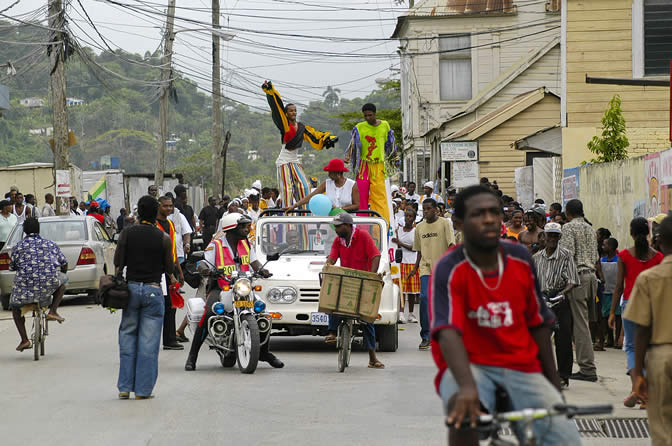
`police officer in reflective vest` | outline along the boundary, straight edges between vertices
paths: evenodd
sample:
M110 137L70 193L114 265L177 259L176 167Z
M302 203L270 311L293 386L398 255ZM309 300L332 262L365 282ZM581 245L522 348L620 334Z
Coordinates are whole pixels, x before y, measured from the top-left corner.
M216 234L206 249L205 260L220 270L229 271L228 274L235 269L239 271L249 271L250 267L255 271L259 271L262 265L256 258L256 252L250 248L247 238L250 231L251 219L247 216L236 213L226 215L222 219L222 228L220 233ZM220 288L215 287L209 291L205 308L207 310L196 331L185 366L185 370L190 371L195 370L199 350L207 335L207 329L205 323L212 314L212 307L219 299ZM261 346L260 360L267 362L274 368L281 368L285 365L269 351L270 340ZM270 273L263 268L260 272L263 277L269 277Z

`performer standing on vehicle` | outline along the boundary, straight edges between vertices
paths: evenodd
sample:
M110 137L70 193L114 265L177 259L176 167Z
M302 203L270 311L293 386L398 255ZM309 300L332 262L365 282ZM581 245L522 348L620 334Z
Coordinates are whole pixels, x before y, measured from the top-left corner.
M436 264L432 278L431 323L432 353L439 370L435 383L444 403L448 423L459 428L466 416L474 428L482 405L491 413L495 412L496 388L501 388L507 392L514 410L552 407L563 402L560 392L560 382L555 366L550 339L550 327L555 319L542 298L533 260L527 249L519 244L499 241L502 220L500 200L493 190L483 185L475 185L465 189L456 196L454 217L463 224L464 242L446 255ZM555 416L551 419L533 421L533 431L543 445L581 445L576 425L563 416ZM449 445L479 445L478 432L450 429ZM520 432L515 429L521 443Z
M280 131L282 147L279 155L276 161L278 185L281 193L283 207L291 206L295 201L301 201L310 191L310 184L304 172L298 156L298 151L305 139L315 150L329 149L338 141L338 137L327 132L321 132L296 120L297 114L296 105L292 104L283 105L281 97L270 81L266 81L262 86L262 90L266 93L273 121Z
M397 151L394 134L388 122L376 119L376 105L368 103L361 107L365 121L359 123L353 128L351 141L344 161L348 164L351 160L356 175L358 188L360 196L360 209L377 211L390 224L390 212L391 208L389 182L386 186L386 161L395 156Z
M332 248L327 260L327 265L334 265L340 257L342 267L377 273L380 261L381 255L371 236L367 231L353 227L354 222L352 216L347 213L340 213L332 221L338 236L333 243ZM374 324L370 323L361 323L360 326L363 330L365 347L369 353L369 368L383 369L385 365L376 358L376 344ZM329 318L328 335L325 340L326 343L335 343L337 331L341 318L332 314Z
M230 266L235 268L239 271L248 271L252 269L264 277L270 277L270 273L266 269L261 269L262 265L256 258L256 251L250 248L248 237L250 231L251 219L247 216L237 213L232 213L222 217L222 228L223 234L217 233L205 251L205 259L210 265L214 265L218 269L223 269ZM212 308L215 303L219 301L220 289L214 288L209 291L205 307L206 311L194 334L192 343L184 370L195 371L199 351L207 335L207 320L214 314ZM259 360L267 362L274 368L283 368L285 364L269 351L270 339L261 346Z
M332 204L332 208L338 208L350 211L359 209L359 193L355 181L344 176L344 173L349 171L342 160L338 159L333 159L322 169L328 173L328 178L318 186L307 196L298 202L291 206L286 207L285 212L308 203L312 197L318 194L325 194L330 200Z

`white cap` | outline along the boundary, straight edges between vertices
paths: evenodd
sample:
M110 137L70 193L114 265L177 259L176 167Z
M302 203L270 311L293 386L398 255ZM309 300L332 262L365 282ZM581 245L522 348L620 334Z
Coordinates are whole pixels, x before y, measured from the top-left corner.
M433 189L434 187L434 183L431 181L429 181L424 184L424 187L428 187Z
M252 188L257 188L255 189L261 190L262 188L262 184L260 180L257 180L252 183Z
M391 188L391 192L397 192L399 191L399 187L396 185L392 185Z
M552 222L550 222L545 224L544 231L546 233L553 233L562 234L562 226L558 223Z

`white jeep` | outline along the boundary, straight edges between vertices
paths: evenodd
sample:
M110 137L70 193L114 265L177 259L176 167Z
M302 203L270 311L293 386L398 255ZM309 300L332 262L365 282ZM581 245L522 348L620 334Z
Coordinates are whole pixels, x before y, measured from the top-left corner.
M270 215L262 215L255 225L255 247L258 259L263 265L267 255L279 252L284 252L278 261L270 262L266 267L274 276L258 281L263 287L258 293L267 305L266 309L273 317L273 335L327 335L328 315L318 312L320 289L319 274L325 264L333 242L337 236L331 224L333 217ZM390 256L388 252L387 225L384 219L377 217L363 217L353 215L355 226L368 231L381 252L381 259L378 272L384 274L383 279L384 284L378 318L375 322L376 337L380 351L389 352L396 351L398 346L398 333L397 328L400 300L400 289L392 280L390 273Z

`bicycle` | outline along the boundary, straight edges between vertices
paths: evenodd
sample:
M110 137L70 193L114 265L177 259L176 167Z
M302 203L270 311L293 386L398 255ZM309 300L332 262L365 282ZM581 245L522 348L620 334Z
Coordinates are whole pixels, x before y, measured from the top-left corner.
M349 365L353 338L354 318L342 317L337 330L338 369L340 373L344 372Z
M470 420L466 419L463 420L459 429L474 430L478 431L481 435L481 441L490 438L490 446L536 446L538 440L535 435L533 429L533 421L558 415L563 415L570 419L576 416L602 414L607 414L613 412L613 408L612 404L579 406L564 404L558 404L550 409L527 409L489 414L479 415L476 428L470 427ZM524 443L519 443L506 440L499 437L499 432L505 424L509 424L514 422L521 422L524 439ZM453 427L447 423L447 427Z
M34 355L34 360L37 361L45 354L45 341L48 334L48 320L47 315L48 307L43 307L38 304L40 303L34 303L23 307L22 312L24 314L32 310L33 322L31 333L31 340L33 345Z

